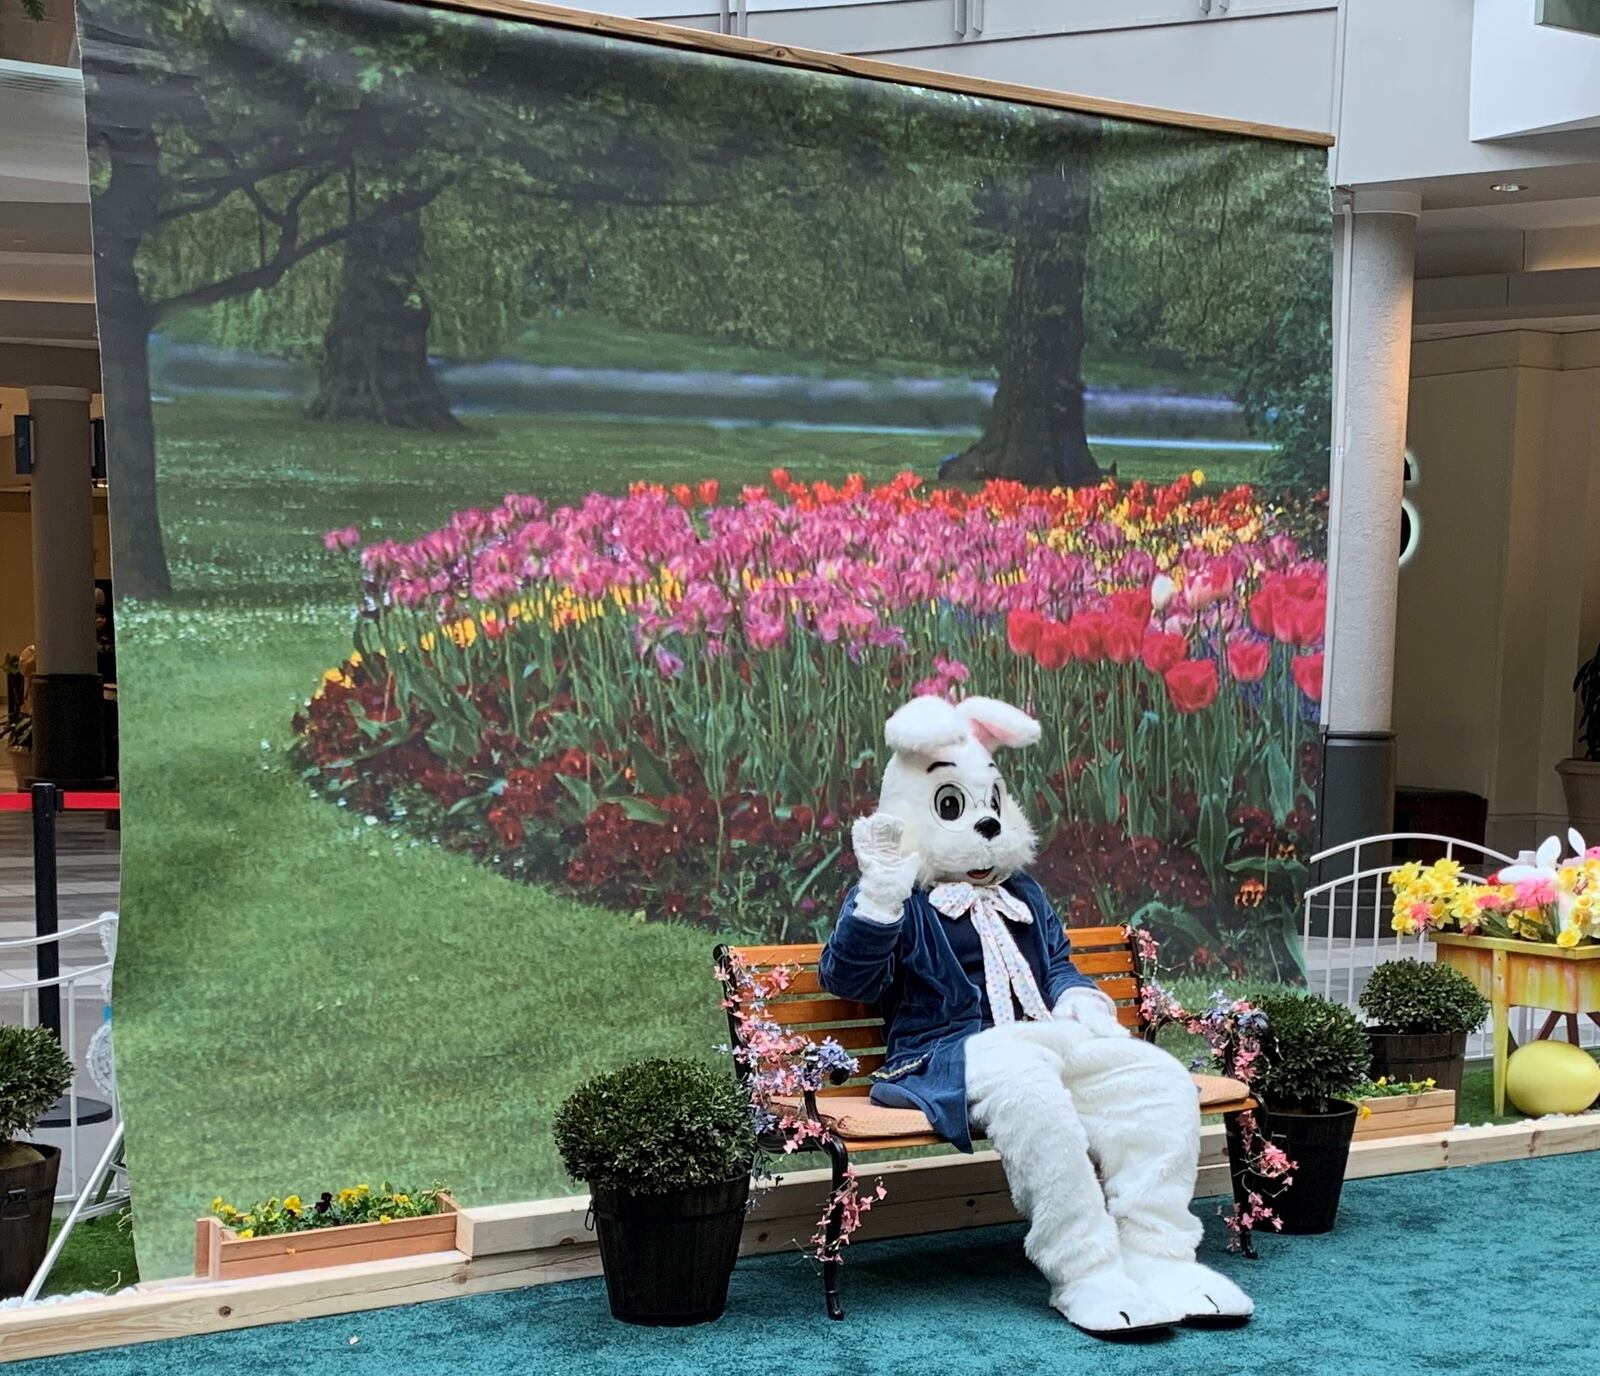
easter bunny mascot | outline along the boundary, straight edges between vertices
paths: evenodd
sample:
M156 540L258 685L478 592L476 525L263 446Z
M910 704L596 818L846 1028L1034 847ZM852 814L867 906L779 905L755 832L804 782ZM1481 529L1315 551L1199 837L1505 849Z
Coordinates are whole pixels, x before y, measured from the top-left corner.
M1015 706L971 696L958 704L925 695L898 709L885 725L891 752L876 814L855 823L852 838L861 873L819 962L822 983L835 996L881 1004L887 1023L887 1054L871 1091L874 1102L919 1110L957 1147L970 1152L975 1128L999 1150L1016 1205L1030 1220L1025 1252L1051 1283L1051 1303L1073 1324L1094 1335L1112 1336L1184 1322L1244 1321L1254 1304L1235 1284L1194 1261L1202 1227L1189 1210L1198 1167L1199 1107L1195 1083L1174 1058L1120 1026L1114 1003L1073 966L1061 922L1039 885L1025 871L1035 854L1036 836L1003 783L991 752L1035 743L1040 726Z

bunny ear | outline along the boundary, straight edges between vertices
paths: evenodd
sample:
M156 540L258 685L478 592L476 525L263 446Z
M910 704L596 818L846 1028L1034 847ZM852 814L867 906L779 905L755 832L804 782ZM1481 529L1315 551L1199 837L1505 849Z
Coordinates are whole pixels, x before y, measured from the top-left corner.
M1544 841L1538 848L1535 854L1535 861L1538 866L1545 868L1549 868L1553 866L1561 854L1562 845L1560 837L1551 836Z
M986 749L993 751L996 747L1019 748L1034 744L1041 736L1040 724L1016 707L992 698L974 696L963 699L954 709L971 724L973 734Z
M957 745L968 739L971 734L967 718L941 696L925 695L913 699L897 710L885 724L885 741L896 752L923 754L945 747Z
M1569 843L1575 855L1581 858L1586 854L1587 848L1584 837L1576 828L1570 828L1567 834Z

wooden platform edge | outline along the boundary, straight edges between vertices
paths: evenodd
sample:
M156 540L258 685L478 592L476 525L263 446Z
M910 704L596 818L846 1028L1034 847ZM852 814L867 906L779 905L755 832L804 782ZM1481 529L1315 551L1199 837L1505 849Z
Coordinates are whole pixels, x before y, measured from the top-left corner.
M585 1225L586 1195L528 1203L461 1209L455 1252L234 1281L179 1280L149 1283L118 1295L0 1311L0 1363L476 1294L598 1275L600 1259ZM1017 1218L995 1152L861 1164L864 1179L884 1178L891 1194L868 1218L861 1241L1007 1223ZM1600 1112L1583 1115L1353 1142L1347 1180L1600 1150ZM827 1185L826 1170L785 1172L751 1213L741 1251L748 1255L803 1248L813 1229ZM1204 1127L1197 1199L1225 1195L1229 1189L1221 1127Z
M1110 98L1075 94L950 71L914 67L865 56L841 54L665 23L609 15L530 0L401 0L407 4L593 33L608 37L947 92L1146 123L1325 148L1334 146L1333 133L1145 105Z

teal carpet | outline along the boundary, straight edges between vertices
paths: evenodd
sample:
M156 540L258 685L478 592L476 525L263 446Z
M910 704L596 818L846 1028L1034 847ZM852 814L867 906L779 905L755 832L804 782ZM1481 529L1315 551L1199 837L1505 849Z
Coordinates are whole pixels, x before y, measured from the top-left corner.
M1078 1333L1046 1308L1046 1286L1021 1255L1018 1226L862 1245L850 1252L845 1274L846 1321L832 1324L822 1315L819 1280L810 1262L793 1254L747 1260L734 1273L728 1313L717 1323L678 1331L634 1328L610 1320L600 1280L582 1281L16 1365L19 1376L438 1376L457 1372L483 1376L768 1376L938 1376L942 1373L1092 1373L1096 1376L1232 1375L1459 1373L1574 1373L1600 1370L1600 1324L1589 1276L1600 1251L1600 1153L1352 1182L1346 1187L1338 1229L1322 1237L1265 1239L1257 1263L1223 1255L1215 1200L1195 1204L1208 1223L1205 1259L1238 1278L1258 1300L1256 1319L1242 1331L1190 1331L1140 1346L1097 1342Z

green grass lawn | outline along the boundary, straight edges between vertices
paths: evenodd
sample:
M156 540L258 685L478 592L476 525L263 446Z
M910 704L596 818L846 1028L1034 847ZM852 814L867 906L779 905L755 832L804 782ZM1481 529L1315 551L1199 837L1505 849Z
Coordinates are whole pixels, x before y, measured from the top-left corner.
M42 1292L48 1295L72 1294L92 1290L110 1293L134 1284L139 1278L132 1231L126 1212L80 1222L74 1229Z
M559 1101L584 1076L638 1055L711 1054L725 1035L708 966L713 934L700 928L646 923L503 879L461 857L385 830L311 796L283 754L293 711L350 646L354 561L321 548L324 529L359 523L367 538L415 536L457 510L525 490L564 502L637 479L759 482L778 464L802 478L933 470L948 440L534 419L473 423L454 437L308 423L287 405L194 399L159 407L161 504L177 595L163 606L126 605L119 616L124 790L124 915L116 1007L119 1060L128 1123L140 1268L150 1278L179 1274L191 1265L193 1220L217 1193L236 1201L365 1181L451 1185L468 1204L570 1193L547 1130ZM1189 457L1145 454L1144 470L1161 477L1192 466Z

